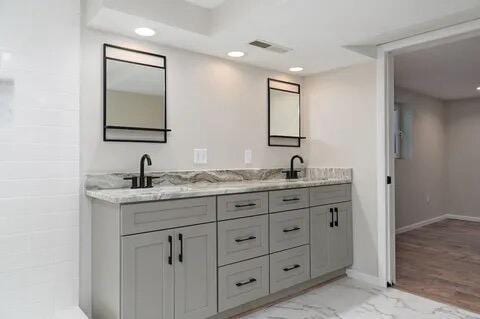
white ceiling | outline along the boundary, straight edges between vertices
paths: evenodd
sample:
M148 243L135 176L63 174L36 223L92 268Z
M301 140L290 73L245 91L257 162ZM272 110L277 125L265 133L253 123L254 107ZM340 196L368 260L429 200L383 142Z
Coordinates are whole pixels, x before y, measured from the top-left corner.
M226 57L227 52L233 50L242 50L248 54L238 62L286 72L290 66L303 66L305 70L301 74L306 75L368 61L370 58L346 48L352 46L375 45L441 27L480 17L480 0L277 0L190 0L186 1L174 0L88 0L87 20L90 27L134 37L133 29L140 26L148 26L156 30L157 34L148 40L155 42L220 57ZM280 54L253 47L247 44L256 39L266 40L293 49L290 53Z
M444 100L449 100L476 97L480 97L480 92L475 89L480 86L480 37L477 37L413 52L400 55L395 58L395 85Z

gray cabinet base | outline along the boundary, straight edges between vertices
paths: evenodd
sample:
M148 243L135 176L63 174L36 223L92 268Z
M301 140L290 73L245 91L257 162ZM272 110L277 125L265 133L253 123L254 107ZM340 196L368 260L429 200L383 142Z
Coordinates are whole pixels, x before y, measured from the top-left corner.
M345 268L324 275L280 291L261 298L231 309L225 311L208 318L209 319L226 319L234 317L244 313L251 312L260 308L283 301L284 299L288 299L302 294L307 290L315 287L334 279L338 279L346 275L346 268Z

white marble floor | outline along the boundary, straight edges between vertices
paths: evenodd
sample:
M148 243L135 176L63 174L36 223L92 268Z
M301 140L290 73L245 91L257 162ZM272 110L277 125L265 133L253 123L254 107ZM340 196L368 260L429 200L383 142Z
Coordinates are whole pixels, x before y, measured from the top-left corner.
M310 291L302 295L244 316L242 319L357 319L458 319L475 319L480 318L480 314L475 314L455 307L443 304L394 289L386 289L368 285L360 281L344 278L327 285Z

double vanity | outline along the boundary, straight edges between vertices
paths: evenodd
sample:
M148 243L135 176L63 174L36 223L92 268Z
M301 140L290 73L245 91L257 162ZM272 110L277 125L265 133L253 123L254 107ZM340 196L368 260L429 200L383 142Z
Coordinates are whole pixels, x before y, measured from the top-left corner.
M327 280L343 275L346 268L352 264L352 236L351 169L320 169L308 168L300 172L300 179L286 181L281 170L250 170L174 172L154 174L154 188L129 189L122 174L88 177L86 194L92 199L92 268L93 318L98 319L183 319L226 318L299 292Z

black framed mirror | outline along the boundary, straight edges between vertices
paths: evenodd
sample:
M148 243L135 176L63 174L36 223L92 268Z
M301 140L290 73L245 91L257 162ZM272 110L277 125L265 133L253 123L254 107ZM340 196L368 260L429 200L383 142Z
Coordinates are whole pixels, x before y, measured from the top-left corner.
M104 88L103 93L104 101L104 141L129 142L167 143L167 132L172 131L167 126L166 56L116 46L104 43Z
M301 91L300 84L284 81L268 78L268 146L295 147L301 147L301 140L306 138L301 136L301 120L300 97Z

